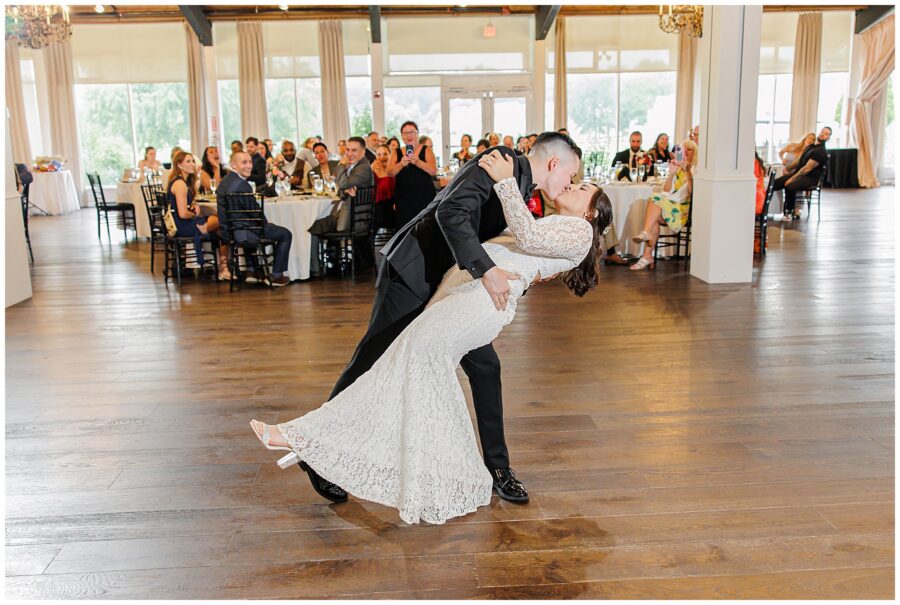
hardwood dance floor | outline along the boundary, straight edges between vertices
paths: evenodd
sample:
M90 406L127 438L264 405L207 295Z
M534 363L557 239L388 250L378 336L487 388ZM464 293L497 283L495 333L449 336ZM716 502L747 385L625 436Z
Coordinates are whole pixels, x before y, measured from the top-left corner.
M444 598L496 597L677 598L894 598L894 189L871 191L824 191L823 220L770 228L770 256L755 267L753 285L706 285L670 262L641 275L605 266L600 291L576 300L557 283L536 287L523 299L518 317L496 342L503 366L507 437L514 467L531 494L531 504L519 506L500 501L444 526L403 526L393 510L357 500L331 506L316 495L297 467L282 472L249 431L250 417L276 423L315 408L325 398L365 326L373 293L372 283L302 282L273 292L252 287L230 295L227 285L189 281L180 292L149 273L148 244L97 244L93 210L56 218L33 218L35 298L6 310L6 596L12 598L291 598L311 597Z

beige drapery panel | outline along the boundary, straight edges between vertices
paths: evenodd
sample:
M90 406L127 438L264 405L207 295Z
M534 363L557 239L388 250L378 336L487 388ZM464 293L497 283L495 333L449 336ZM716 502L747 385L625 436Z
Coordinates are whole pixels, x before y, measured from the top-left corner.
M807 133L815 130L818 105L818 94L821 66L822 24L822 12L799 14L796 36L793 70L791 112L789 135L791 141L799 141Z
M71 172L77 190L80 196L84 180L82 173L74 93L74 73L70 39L63 42L52 44L43 49L47 74L47 93L52 151L52 155L60 155L66 158L68 168Z
M895 34L894 15L892 14L859 36L862 58L862 71L858 93L849 105L852 113L850 120L850 139L858 146L858 178L860 186L868 188L880 186L876 176L878 151L882 145L883 134L873 120L875 113L874 106L883 101L882 96L886 94L887 81L894 69L895 61Z
M334 19L318 20L318 41L321 77L323 136L329 148L337 148L337 140L346 139L350 134L350 128L347 98L341 21Z
M268 137L267 109L265 91L264 52L261 22L237 22L238 44L238 73L242 138L253 136L261 140Z
M33 158L29 142L23 96L19 52L15 41L7 40L6 45L5 68L6 68L5 79L6 103L9 114L9 124L14 162L20 163L31 164Z
M197 36L190 25L186 23L184 24L187 46L188 78L187 83L189 118L192 153L196 156L202 158L204 149L208 144L209 137L208 132L207 102L205 84L206 76L201 45Z
M688 133L693 128L692 117L695 71L697 52L697 38L688 36L683 30L679 35L679 51L677 69L675 115L675 130L670 139L671 146L688 138Z
M556 129L567 128L567 107L566 56L566 38L565 17L559 15L556 20L555 29L555 76L554 99L554 123Z

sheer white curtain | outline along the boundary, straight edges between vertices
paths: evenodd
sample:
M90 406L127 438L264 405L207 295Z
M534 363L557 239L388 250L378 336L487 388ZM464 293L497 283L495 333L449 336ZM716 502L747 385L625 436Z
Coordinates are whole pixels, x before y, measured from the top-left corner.
M66 159L68 168L71 172L77 191L81 192L83 183L80 156L80 146L78 138L74 91L74 74L70 41L68 40L50 45L43 49L47 71L47 96L49 112L51 141L54 155L63 155Z
M884 101L888 79L895 67L895 15L891 15L859 36L862 59L862 71L857 96L849 103L852 114L850 121L850 138L858 146L858 177L860 186L866 188L879 186L876 175L883 134L877 126L880 122L875 120L878 108Z
M188 103L192 153L202 159L203 150L208 144L209 137L208 132L206 88L205 84L206 74L202 49L198 37L189 24L184 24L187 46L187 65L188 69L187 80Z
M268 137L268 125L265 86L263 37L261 23L257 22L237 22L238 42L238 73L242 138L253 136L261 140Z
M18 47L14 41L6 40L5 75L6 102L9 115L10 132L14 161L20 163L31 164L32 158L28 135L22 88L20 61Z
M692 116L694 101L694 86L697 49L697 38L688 36L683 30L679 35L679 49L677 69L675 115L675 129L670 138L670 145L679 144L686 139L693 126L692 121Z
M555 25L555 56L554 121L555 129L568 128L567 119L567 105L566 50L565 19L563 16L558 16Z
M805 134L815 129L817 115L821 66L822 24L822 12L801 14L798 19L794 55L791 112L789 135L791 141L800 141Z
M349 116L347 98L342 35L342 25L340 20L319 20L318 25L318 39L321 75L323 136L329 148L336 148L338 139L347 138L350 133Z

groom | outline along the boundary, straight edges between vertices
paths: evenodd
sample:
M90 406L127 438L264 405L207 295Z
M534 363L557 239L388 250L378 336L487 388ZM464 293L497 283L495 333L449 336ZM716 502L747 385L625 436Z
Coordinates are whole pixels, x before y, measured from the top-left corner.
M479 158L495 149L506 157L514 157L514 175L523 198L528 200L537 187L553 199L566 189L579 169L581 152L568 135L546 131L539 136L527 156L516 156L512 149L500 146L488 149L466 163L455 177L422 212L400 229L382 250L385 259L378 276L377 292L368 329L330 395L330 400L365 373L409 324L422 313L446 272L455 264L476 279L481 278L497 309L506 309L509 293L509 280L516 278L494 264L481 244L498 235L506 228L502 207L493 187L494 182L478 164ZM493 478L494 490L505 500L522 503L528 502L528 493L509 467L509 457L504 437L499 359L491 343L469 352L460 362L470 381L484 461ZM315 490L324 497L335 502L345 501L348 495L340 487L325 480L307 465L300 465L308 474Z

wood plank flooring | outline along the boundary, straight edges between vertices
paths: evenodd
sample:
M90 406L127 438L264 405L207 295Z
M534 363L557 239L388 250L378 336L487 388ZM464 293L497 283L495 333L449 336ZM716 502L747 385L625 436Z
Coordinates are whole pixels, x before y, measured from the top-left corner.
M507 435L513 466L531 493L531 504L519 506L500 501L442 526L405 526L391 509L356 500L333 506L318 498L299 469L279 470L247 428L251 416L276 423L320 406L364 330L374 292L371 282L301 282L273 292L252 286L234 294L207 279L188 280L180 291L149 272L149 244L97 243L93 209L62 217L32 218L35 298L6 310L6 597L11 598L717 598L890 599L894 597L894 189L823 192L823 219L770 227L770 252L748 285L709 285L685 275L679 263L660 263L657 271L638 273L606 266L599 291L575 300L556 282L531 289L496 345L502 361Z

